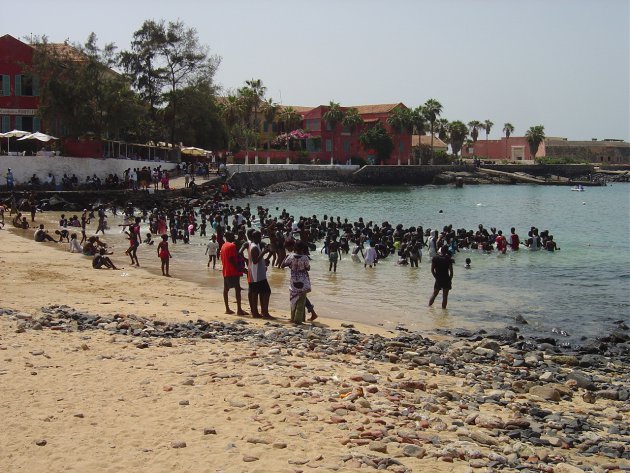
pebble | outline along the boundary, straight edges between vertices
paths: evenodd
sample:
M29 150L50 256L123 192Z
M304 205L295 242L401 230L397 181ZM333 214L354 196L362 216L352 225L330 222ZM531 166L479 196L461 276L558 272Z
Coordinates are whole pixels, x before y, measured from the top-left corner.
M43 446L47 445L47 440L43 439L39 439L35 441L35 444L38 446Z
M187 445L186 442L182 441L174 441L172 442L171 443L171 448L176 449L184 448L188 446Z
M259 460L259 458L255 456L248 455L244 455L246 456L243 456L243 462L254 462Z
M217 433L217 432L215 428L207 427L203 429L203 434L206 435L216 435Z

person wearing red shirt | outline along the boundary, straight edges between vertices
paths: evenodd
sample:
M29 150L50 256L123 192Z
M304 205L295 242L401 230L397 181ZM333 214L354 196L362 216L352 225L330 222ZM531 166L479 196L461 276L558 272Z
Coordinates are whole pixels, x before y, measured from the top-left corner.
M234 234L230 232L226 232L224 236L226 241L221 247L220 254L222 265L222 272L224 280L224 285L223 296L226 310L225 314L235 314L230 308L228 300L228 293L231 288L235 288L237 308L237 315L249 315L241 308L241 297L240 278L242 274L238 264L238 254L236 246L234 242Z

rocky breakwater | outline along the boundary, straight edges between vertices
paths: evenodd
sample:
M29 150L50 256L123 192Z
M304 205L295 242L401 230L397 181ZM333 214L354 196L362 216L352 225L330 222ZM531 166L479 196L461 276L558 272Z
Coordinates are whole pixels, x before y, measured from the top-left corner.
M562 472L630 470L630 368L630 338L623 322L614 333L599 342L598 352L564 350L550 342L523 340L510 328L482 335L461 331L458 338L434 340L401 328L390 337L360 333L349 323L340 331L317 326L290 327L276 321L257 326L239 318L232 322L195 320L173 323L127 314L99 315L82 312L66 306L43 307L40 314L28 314L10 309L0 309L0 315L11 323L16 334L41 330L76 332L100 331L111 334L112 343L122 342L139 350L168 350L183 340L206 340L215 346L241 344L240 356L221 361L223 367L205 375L213 386L229 384L239 387L225 403L225 412L236 419L242 411L257 428L257 434L246 434L228 447L243 450L242 462L263 462L266 455L284 455L292 471L345 471L357 469L395 471L527 471ZM297 435L299 442L323 442L322 454L302 457L286 447ZM175 389L195 386L201 379L191 377ZM203 430L203 435L221 435L220 425ZM254 378L243 374L243 366L259 368ZM173 441L171 448L186 448L186 441ZM163 391L172 391L174 386L165 386Z

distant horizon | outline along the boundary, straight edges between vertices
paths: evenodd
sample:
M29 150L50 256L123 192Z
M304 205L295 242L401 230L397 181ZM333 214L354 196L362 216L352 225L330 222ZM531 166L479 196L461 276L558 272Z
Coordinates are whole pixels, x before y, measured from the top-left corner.
M630 142L630 3L626 0L558 0L554 1L446 0L441 2L394 0L385 5L375 0L322 0L315 5L287 0L268 2L236 0L229 3L181 1L176 4L162 0L126 2L118 0L88 6L78 0L60 0L52 11L48 1L31 0L29 15L3 15L0 21L0 34L9 34L25 42L32 36L47 36L51 42L84 43L91 31L97 35L99 46L112 42L121 50L128 49L134 32L148 19L178 21L197 30L200 42L223 59L214 80L225 91L235 90L250 79L261 79L270 97L280 104L313 107L335 101L342 105L402 103L413 109L433 97L443 104L443 118L465 122L490 119L494 124L489 138L500 139L505 122L515 125L513 136L522 136L530 126L543 125L547 135L579 141L618 139Z

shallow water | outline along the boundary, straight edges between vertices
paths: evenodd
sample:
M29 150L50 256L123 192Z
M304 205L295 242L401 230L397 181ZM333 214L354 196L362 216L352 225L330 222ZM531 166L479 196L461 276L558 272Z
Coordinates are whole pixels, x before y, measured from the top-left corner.
M440 308L440 295L433 308L426 307L434 285L426 253L419 269L397 266L393 257L384 260L373 269L367 269L344 255L338 265L337 274L328 272L328 258L317 250L312 255L311 274L313 293L309 296L321 316L390 327L402 324L412 330L430 331L439 328L490 328L513 323L516 316L521 315L530 323L520 330L551 335L555 329L568 331L567 341L576 342L582 336L596 336L610 331L615 320L628 319L630 314L630 242L630 186L624 183L580 192L571 192L568 187L516 186L468 186L462 189L446 187L400 187L309 189L238 200L233 204L269 207L275 216L284 208L294 215L339 216L353 221L361 217L366 221L398 223L440 229L446 224L475 230L479 223L508 232L513 225L523 240L531 226L550 230L562 251L554 253L522 251L500 255L471 251L459 253L455 259L455 274L447 311ZM197 282L202 286L222 290L221 271L206 268L205 245L208 240L193 236L190 245L172 245L171 271L174 277ZM273 268L268 273L273 292L270 307L287 311L288 303L286 271ZM116 255L122 255L127 244L117 225L123 220L109 216L110 229L104 239L116 247ZM142 266L160 272L155 247L141 246L138 253ZM46 221L54 222L60 213L44 213ZM472 270L463 269L465 257L472 258Z

